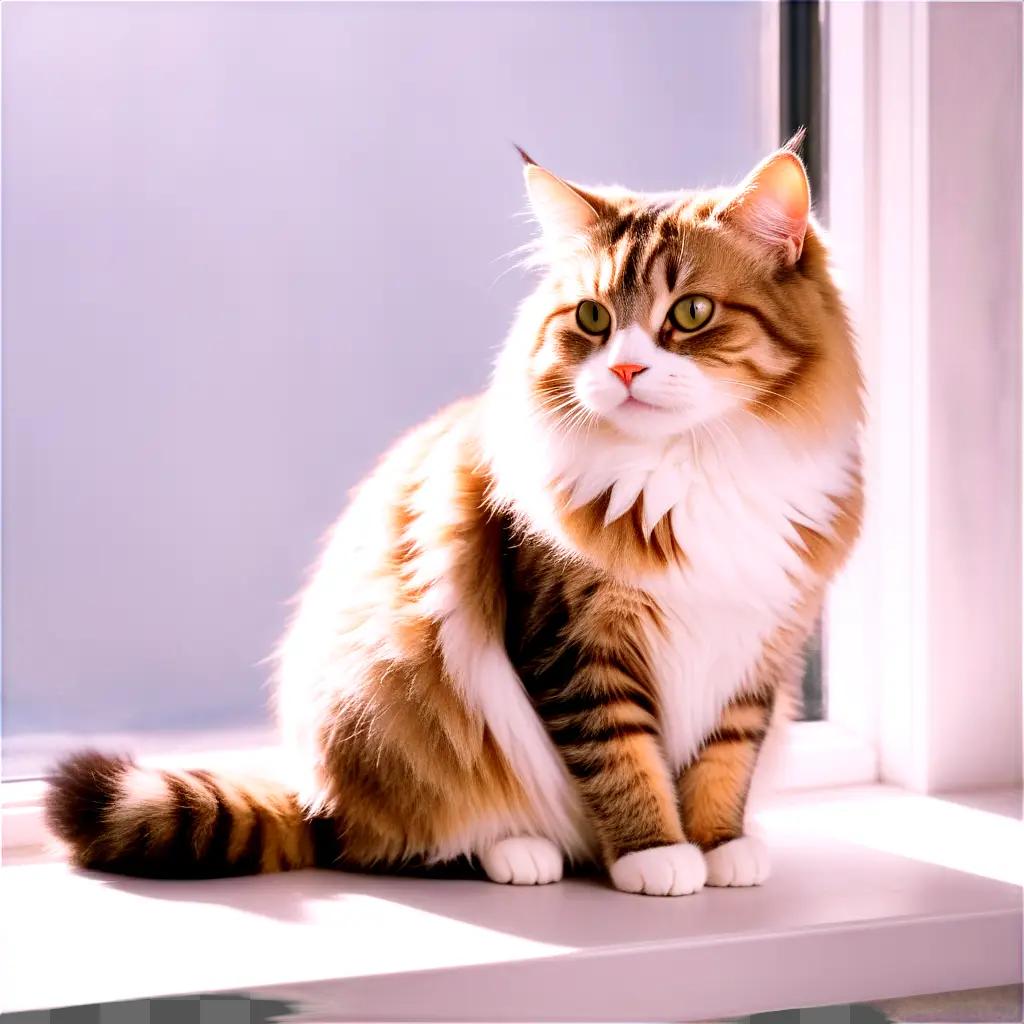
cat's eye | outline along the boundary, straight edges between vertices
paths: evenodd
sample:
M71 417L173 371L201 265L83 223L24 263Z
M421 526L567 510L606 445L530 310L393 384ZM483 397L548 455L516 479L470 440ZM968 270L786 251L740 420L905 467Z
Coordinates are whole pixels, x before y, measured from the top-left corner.
M710 298L700 295L689 295L678 300L671 308L669 314L669 320L676 329L685 332L692 332L704 326L710 319L714 309L714 304Z
M609 329L611 318L609 311L602 305L592 300L584 300L577 305L576 314L577 325L585 332L592 335L602 335Z

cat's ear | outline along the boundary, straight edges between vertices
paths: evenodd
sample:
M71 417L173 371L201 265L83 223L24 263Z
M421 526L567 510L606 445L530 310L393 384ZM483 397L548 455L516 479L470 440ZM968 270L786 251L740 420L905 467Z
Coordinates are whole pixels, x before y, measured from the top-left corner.
M531 210L539 224L546 241L557 242L582 234L594 226L606 211L602 200L565 181L539 165L521 147L517 147L524 163L524 176Z
M730 197L725 200L716 212L719 221L733 225L746 233L767 249L781 257L787 265L794 265L799 259L803 248L811 205L810 188L806 170L795 150L799 144L799 138L795 137L787 145L761 162Z

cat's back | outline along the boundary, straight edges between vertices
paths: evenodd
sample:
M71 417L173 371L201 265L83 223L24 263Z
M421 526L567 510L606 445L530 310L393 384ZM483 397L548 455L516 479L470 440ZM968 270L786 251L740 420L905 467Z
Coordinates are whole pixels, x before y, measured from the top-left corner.
M307 684L348 654L374 648L400 657L410 654L410 645L427 642L426 624L437 619L452 598L451 577L462 560L479 560L482 546L488 481L480 468L478 433L482 396L475 396L452 403L399 438L352 493L349 502L329 532L320 557L298 599L296 610L279 651L279 682L286 688L294 678Z
M343 563L349 578L400 552L392 549L403 544L402 538L426 518L444 516L460 487L473 487L481 395L455 401L403 434L387 449L364 479L351 492L347 503L329 533L318 573L330 572L337 560Z

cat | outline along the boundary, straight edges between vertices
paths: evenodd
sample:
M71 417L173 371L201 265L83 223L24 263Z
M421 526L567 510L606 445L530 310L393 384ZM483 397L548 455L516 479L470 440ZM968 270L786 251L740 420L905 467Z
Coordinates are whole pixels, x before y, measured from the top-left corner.
M277 655L277 716L299 773L293 785L194 771L155 771L90 750L72 756L54 769L46 801L49 825L81 867L159 877L208 877L321 866L395 869L470 859L495 883L542 884L560 880L566 862L596 864L619 891L675 896L717 886L756 886L770 873L767 850L743 828L749 787L765 736L780 724L828 583L856 540L861 514L861 376L847 315L830 272L827 245L813 218L806 170L791 143L767 157L736 188L656 194L568 183L522 153L529 204L541 230L530 261L541 271L539 286L522 304L484 394L456 403L399 440L355 493L332 533Z

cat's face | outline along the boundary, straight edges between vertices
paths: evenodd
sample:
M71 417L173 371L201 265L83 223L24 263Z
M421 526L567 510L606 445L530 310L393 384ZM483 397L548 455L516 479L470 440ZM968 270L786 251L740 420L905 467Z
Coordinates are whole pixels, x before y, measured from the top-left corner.
M650 196L613 189L583 189L562 181L536 165L527 165L527 183L533 209L543 229L541 253L549 272L533 305L539 315L526 368L536 409L566 430L589 429L595 424L630 438L659 440L696 429L715 430L714 423L730 415L787 418L787 408L800 406L799 393L816 358L823 299L815 277L827 274L820 242L806 248L810 199L804 167L792 153L784 149L761 164L737 190Z

